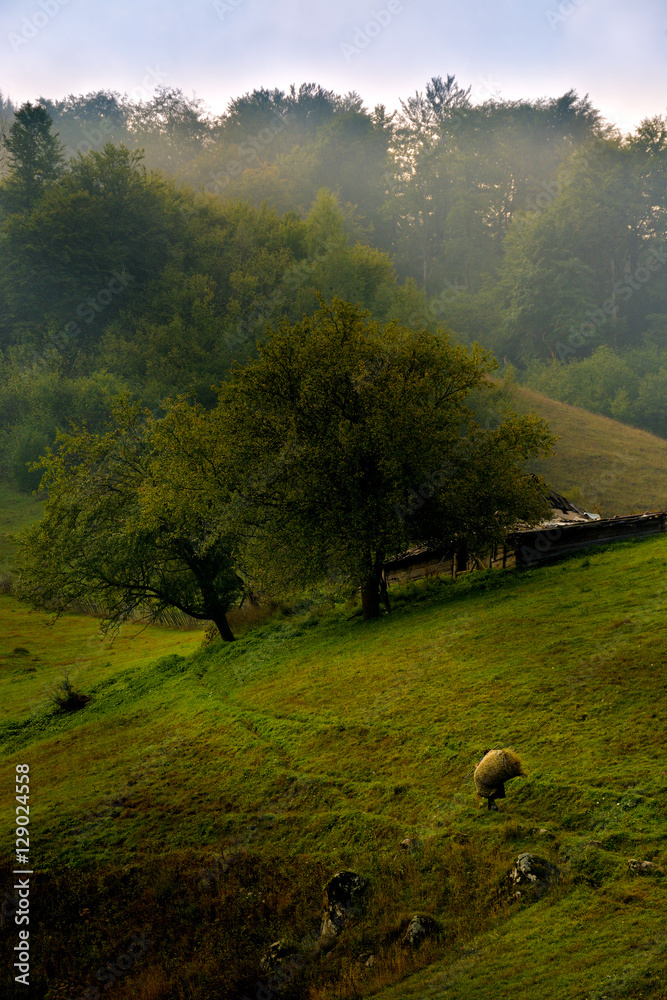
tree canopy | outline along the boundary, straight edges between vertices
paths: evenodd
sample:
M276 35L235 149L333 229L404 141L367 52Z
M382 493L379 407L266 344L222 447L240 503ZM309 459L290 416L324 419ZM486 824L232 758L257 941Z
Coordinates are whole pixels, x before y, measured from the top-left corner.
M18 561L17 595L34 606L60 613L78 606L95 606L102 614L104 628L113 628L132 618L146 622L157 621L166 609L177 609L198 620L214 622L224 640L234 639L225 614L243 593L243 582L234 569L233 542L225 533L224 500L218 492L215 512L184 503L178 485L210 466L210 441L203 440L197 409L175 402L161 420L133 405L120 402L113 409L113 427L96 435L84 428L59 436L56 449L48 451L40 463L44 471L42 486L47 492L44 517L23 536Z
M313 582L330 573L347 578L361 589L364 616L378 615L385 559L419 542L452 545L464 537L477 552L503 539L519 520L534 524L547 511L543 486L524 474L522 464L530 455L547 453L552 440L545 425L535 418L501 414L492 430L480 426L470 405L473 392L491 391L485 379L495 365L489 354L476 347L470 352L449 343L447 337L404 328L395 323L381 326L357 306L337 300L297 324L282 324L260 347L259 357L238 370L221 389L219 406L212 417L220 421L220 439L234 442L235 468L245 471L234 487L253 523L248 552L260 576L266 571L281 579ZM424 483L431 496L414 510L411 501Z
M8 156L9 175L3 193L3 200L10 209L30 209L48 184L56 179L61 172L64 160L62 145L52 130L52 119L44 107L28 102L15 112L14 119L6 135L0 140Z

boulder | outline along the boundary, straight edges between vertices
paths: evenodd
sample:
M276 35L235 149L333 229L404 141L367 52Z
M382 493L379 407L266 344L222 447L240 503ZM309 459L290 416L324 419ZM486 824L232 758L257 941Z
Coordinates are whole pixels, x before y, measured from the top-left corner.
M546 891L551 883L558 880L560 874L559 869L544 859L529 853L524 853L519 855L507 877L511 897L524 900L532 900L539 899Z
M630 869L634 874L643 875L658 875L663 873L663 869L653 862L646 860L628 859L628 865Z
M438 930L438 926L435 920L429 916L418 914L414 914L411 919L402 940L404 944L414 947L419 947L427 938L431 938L437 935Z
M352 871L343 871L333 876L325 886L325 912L322 919L320 936L326 939L331 939L338 935L347 922L362 911L364 903L364 898L368 889L368 882L364 877Z

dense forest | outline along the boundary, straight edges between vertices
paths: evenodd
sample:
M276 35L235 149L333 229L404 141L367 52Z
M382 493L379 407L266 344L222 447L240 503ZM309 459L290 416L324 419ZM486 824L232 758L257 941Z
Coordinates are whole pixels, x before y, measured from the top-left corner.
M572 91L552 100L472 102L469 91L451 77L433 79L392 114L380 105L369 111L355 92L341 96L312 83L284 91L259 89L232 100L222 116L212 117L200 101L164 86L139 104L110 91L14 106L0 96L0 452L3 471L27 490L40 480L28 467L70 420L101 430L114 400L123 391L156 412L165 398L187 393L206 408L235 363L250 359L267 326L312 315L334 296L367 309L373 320L433 331L444 325L461 344L481 343L526 384L544 393L667 436L667 281L664 238L667 203L667 117L647 119L629 136L606 124L590 100Z

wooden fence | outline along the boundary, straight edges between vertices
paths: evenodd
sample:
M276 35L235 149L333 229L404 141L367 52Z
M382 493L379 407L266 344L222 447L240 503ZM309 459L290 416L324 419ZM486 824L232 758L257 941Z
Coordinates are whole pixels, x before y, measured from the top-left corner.
M601 520L559 524L552 527L516 532L509 536L506 546L496 546L492 551L480 556L470 553L464 543L455 549L450 547L414 549L386 563L385 570L388 584L420 579L426 576L447 574L453 577L480 569L538 565L596 545L642 537L665 532L666 512L656 512Z

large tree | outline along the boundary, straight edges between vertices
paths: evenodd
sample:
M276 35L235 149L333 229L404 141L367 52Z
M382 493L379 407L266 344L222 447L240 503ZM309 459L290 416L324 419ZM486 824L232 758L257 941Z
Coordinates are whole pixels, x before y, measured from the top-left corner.
M62 146L57 135L52 133L52 120L45 107L26 102L17 112L7 135L2 138L2 144L8 156L10 172L3 192L3 199L11 210L30 209L39 197L48 183L54 181L60 174L64 160Z
M0 257L0 291L7 304L6 316L0 316L0 326L8 325L20 330L23 324L36 328L48 318L80 345L89 345L96 341L103 327L145 282L156 277L172 256L181 220L173 187L155 174L148 174L142 164L142 154L107 143L101 152L94 151L71 161L68 172L45 192L31 211L10 216L2 227L3 251Z
M199 409L178 400L161 420L126 402L115 406L115 425L107 433L95 435L84 429L59 436L57 448L42 458L43 486L47 491L44 518L22 536L18 560L17 596L36 607L59 613L91 601L101 609L106 629L137 617L146 622L157 621L165 610L175 608L198 620L214 622L224 640L234 639L225 614L242 593L243 583L235 571L230 538L226 533L220 475L216 475L217 491L214 509L200 502L196 510L185 499L179 485L211 469L211 441L205 438Z
M248 552L256 554L256 564L285 580L313 583L328 573L345 576L360 587L364 617L379 615L384 560L416 543L454 544L465 539L476 552L504 538L517 522L536 523L547 510L542 485L524 474L522 464L530 455L548 452L552 440L545 425L536 418L501 413L483 429L470 406L472 393L484 393L488 373L496 366L489 354L475 347L470 353L439 336L390 325L382 328L358 307L336 300L293 326L285 323L261 346L259 358L245 366L221 389L219 408L211 419L220 421L220 440L234 442L237 498L252 529L247 538Z

